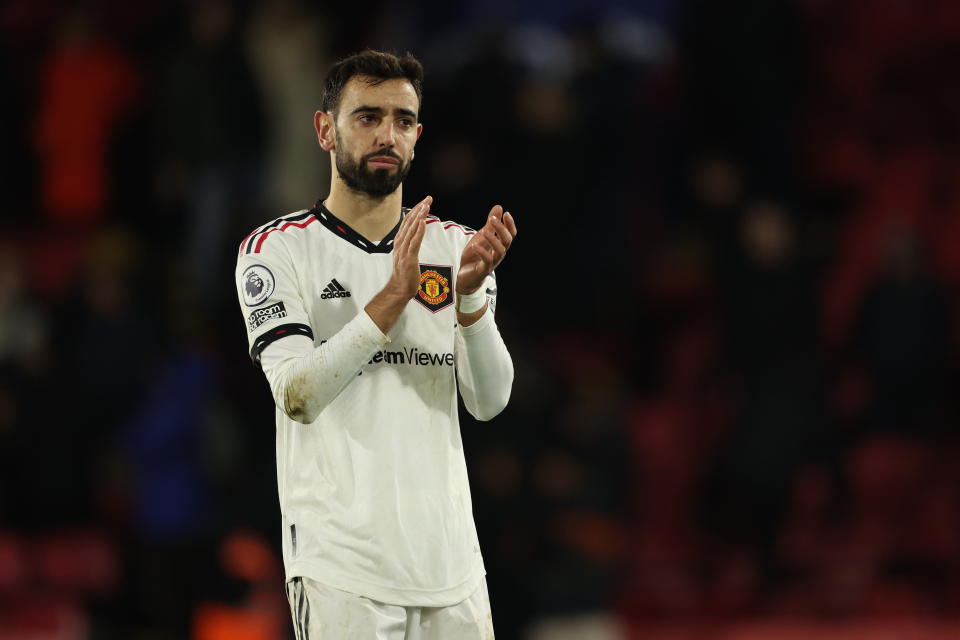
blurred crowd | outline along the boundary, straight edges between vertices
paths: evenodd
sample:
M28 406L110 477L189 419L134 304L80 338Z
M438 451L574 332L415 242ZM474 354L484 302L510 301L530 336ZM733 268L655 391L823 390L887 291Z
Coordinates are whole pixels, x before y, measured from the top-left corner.
M960 608L960 407L951 392L960 377L960 83L960 5L950 0L849 0L616 0L315 3L295 0L90 0L0 0L0 169L6 197L0 235L0 640L85 638L281 640L291 634L280 567L272 404L266 382L249 360L233 279L236 244L255 226L310 205L326 193L329 169L311 126L328 63L367 46L414 53L425 63L424 133L404 194L408 203L433 194L436 215L477 227L497 202L515 214L521 234L501 268L498 318L517 372L511 404L497 420L479 425L462 413L462 429L498 637L536 640L649 638L683 628L690 638L716 638L743 620L948 620ZM768 629L750 638L788 637Z

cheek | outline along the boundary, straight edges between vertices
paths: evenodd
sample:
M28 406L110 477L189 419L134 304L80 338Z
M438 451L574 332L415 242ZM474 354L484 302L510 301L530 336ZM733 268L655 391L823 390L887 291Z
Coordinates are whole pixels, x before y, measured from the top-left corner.
M340 152L346 156L356 161L363 155L362 151L358 149L357 140L354 138L349 141L341 140Z
M370 142L371 134L370 129L359 123L352 123L343 131L339 141L347 150L353 151L364 148Z

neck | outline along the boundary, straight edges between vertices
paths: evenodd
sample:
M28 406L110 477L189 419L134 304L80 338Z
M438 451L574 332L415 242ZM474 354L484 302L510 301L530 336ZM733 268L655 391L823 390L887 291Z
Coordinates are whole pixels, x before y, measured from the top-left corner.
M330 194L324 201L325 206L337 217L347 223L352 228L370 241L378 242L390 232L398 222L402 205L402 185L389 195L382 197L374 197L349 189L334 169L332 177Z

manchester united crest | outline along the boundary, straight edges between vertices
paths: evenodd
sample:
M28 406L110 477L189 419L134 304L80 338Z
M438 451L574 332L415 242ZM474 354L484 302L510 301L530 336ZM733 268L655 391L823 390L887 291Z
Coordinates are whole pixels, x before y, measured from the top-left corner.
M421 263L419 289L415 297L418 302L433 313L437 313L453 303L453 293L451 289L452 266L446 265L434 265Z

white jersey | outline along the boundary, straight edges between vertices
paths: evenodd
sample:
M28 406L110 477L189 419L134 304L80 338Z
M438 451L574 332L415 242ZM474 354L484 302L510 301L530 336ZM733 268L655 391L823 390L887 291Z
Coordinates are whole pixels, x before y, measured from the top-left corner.
M276 411L278 488L283 524L283 554L287 579L300 576L382 602L407 606L447 606L464 600L477 588L485 572L476 533L457 410L455 280L461 254L474 230L429 216L419 255L421 266L421 288L391 329L389 339L382 336L362 309L387 282L392 272L392 243L400 222L380 243L369 242L319 203L313 209L292 214L255 230L241 245L236 274L239 297L247 327L251 358L258 362L263 351L280 339L312 340L318 347L350 323L367 322L385 342L310 425L291 421L279 403ZM497 287L491 276L486 283L492 309Z

